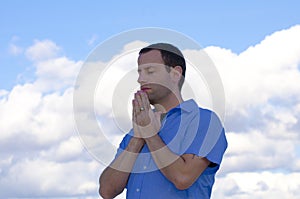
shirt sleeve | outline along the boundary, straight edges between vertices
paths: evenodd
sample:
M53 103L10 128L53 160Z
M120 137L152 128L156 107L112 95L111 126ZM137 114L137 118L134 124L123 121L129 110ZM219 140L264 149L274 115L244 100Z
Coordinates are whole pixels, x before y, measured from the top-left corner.
M115 159L123 152L129 143L130 140L132 136L131 137L131 133L132 129L129 133L124 136L120 144L119 145L118 150L117 148L117 152L115 156Z
M222 161L223 155L227 147L227 141L225 135L225 131L223 126L217 115L213 112L208 110L200 109L200 114L198 126L197 133L188 131L194 131L194 127L193 130L187 129L186 137L191 137L194 139L189 138L184 140L191 140L190 143L191 143L187 149L184 153L187 154L194 154L201 157L206 157L210 161L219 165Z

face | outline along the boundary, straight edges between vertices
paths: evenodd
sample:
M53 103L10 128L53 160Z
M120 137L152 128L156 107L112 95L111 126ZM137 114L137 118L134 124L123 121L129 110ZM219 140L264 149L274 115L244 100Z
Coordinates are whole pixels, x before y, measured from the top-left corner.
M170 72L168 72L164 64L160 51L156 50L152 50L148 52L141 54L138 60L138 72L139 76L138 81L141 87L141 89L147 93L149 100L151 104L160 104L160 102L169 96L172 92L174 86L174 82L172 80Z

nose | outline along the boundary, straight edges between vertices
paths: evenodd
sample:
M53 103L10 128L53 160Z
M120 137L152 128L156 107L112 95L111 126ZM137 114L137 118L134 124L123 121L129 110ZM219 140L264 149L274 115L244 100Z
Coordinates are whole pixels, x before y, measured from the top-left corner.
M144 84L146 81L145 76L141 71L138 75L138 80L136 81L140 84Z

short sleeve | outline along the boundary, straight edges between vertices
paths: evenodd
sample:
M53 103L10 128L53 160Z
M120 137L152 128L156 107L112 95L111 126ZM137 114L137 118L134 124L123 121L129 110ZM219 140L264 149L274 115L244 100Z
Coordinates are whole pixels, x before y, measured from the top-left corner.
M214 112L208 110L200 109L200 113L199 124L197 131L197 133L193 132L189 132L188 128L186 136L193 135L193 140L185 152L187 154L194 154L198 156L205 157L210 161L219 165L220 165L225 151L227 147L227 141L225 135L225 131L223 127L221 122L218 117Z
M124 151L128 144L131 138L132 138L131 133L132 129L129 133L124 136L120 144L119 145L118 150L117 148L117 152L115 156L115 159Z

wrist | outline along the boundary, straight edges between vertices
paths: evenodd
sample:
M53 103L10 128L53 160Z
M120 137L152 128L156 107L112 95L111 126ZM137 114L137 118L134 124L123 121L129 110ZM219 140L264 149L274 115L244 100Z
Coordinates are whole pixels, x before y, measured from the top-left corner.
M130 141L126 149L127 151L135 153L139 153L141 149L145 143L144 139L135 137L132 137L130 140Z
M158 137L161 137L157 134L154 134L154 135L144 138L145 142L147 143L148 142L152 142L156 140L157 140Z

